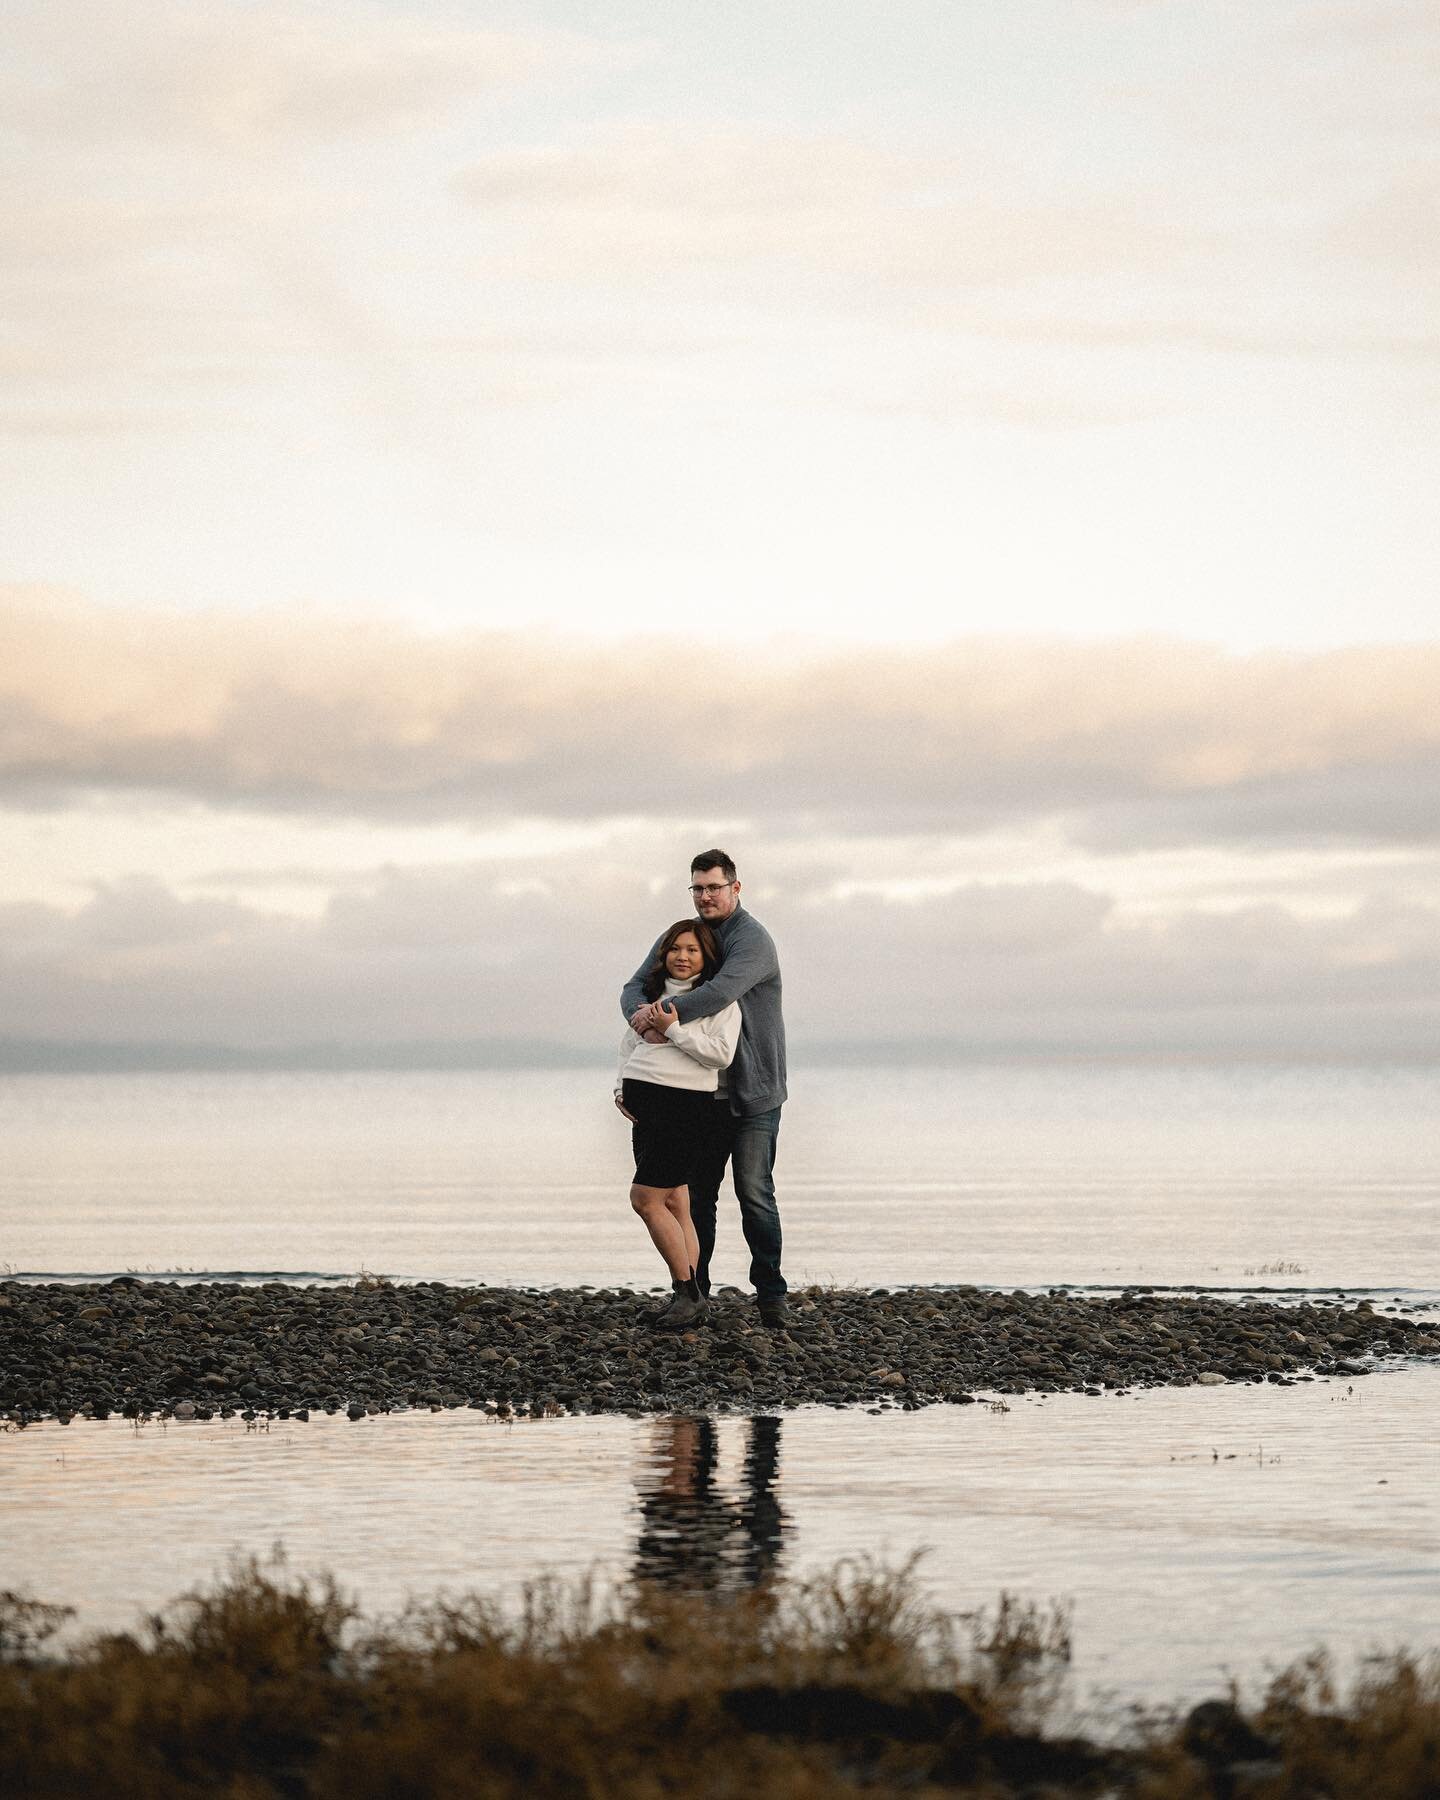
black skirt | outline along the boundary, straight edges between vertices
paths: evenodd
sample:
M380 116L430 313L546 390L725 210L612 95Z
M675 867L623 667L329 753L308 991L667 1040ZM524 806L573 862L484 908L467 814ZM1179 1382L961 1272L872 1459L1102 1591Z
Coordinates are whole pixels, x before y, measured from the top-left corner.
M678 1088L626 1078L621 1085L624 1109L633 1116L632 1141L636 1167L633 1182L645 1187L670 1188L687 1184L697 1162L715 1141L720 1106L714 1093Z

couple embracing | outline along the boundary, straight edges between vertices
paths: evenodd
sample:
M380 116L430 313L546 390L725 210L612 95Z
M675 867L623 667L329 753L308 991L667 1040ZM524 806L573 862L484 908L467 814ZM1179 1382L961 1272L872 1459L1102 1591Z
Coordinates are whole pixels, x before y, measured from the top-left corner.
M751 1258L750 1274L763 1324L776 1329L788 1323L787 1286L781 1271L781 1230L773 1179L781 1109L787 1093L780 969L773 940L742 904L734 861L720 848L701 851L692 861L690 890L696 916L670 925L621 992L621 1009L627 1019L615 1089L615 1103L630 1122L636 1165L630 1200L672 1276L672 1296L652 1321L661 1329L684 1330L707 1309L719 1187L728 1165Z

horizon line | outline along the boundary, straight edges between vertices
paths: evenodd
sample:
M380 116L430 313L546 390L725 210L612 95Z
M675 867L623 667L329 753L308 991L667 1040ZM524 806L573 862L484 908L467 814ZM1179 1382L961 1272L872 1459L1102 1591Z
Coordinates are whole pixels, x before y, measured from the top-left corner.
M180 1041L121 1041L0 1038L0 1075L49 1074L312 1073L533 1071L606 1067L614 1060L610 1051L543 1040L404 1040L370 1044L323 1042L262 1047ZM1440 1065L1440 1050L1396 1045L1360 1052L1309 1046L1122 1042L1108 1043L938 1039L917 1040L821 1040L791 1044L792 1059L818 1067L938 1067L992 1062L1101 1063L1281 1064L1347 1067Z

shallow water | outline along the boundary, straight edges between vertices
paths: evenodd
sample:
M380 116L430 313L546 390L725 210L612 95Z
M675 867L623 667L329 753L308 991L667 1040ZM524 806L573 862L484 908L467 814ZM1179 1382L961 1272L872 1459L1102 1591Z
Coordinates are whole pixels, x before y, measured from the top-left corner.
M398 1607L407 1595L473 1587L513 1597L539 1569L737 1587L771 1570L799 1576L861 1553L896 1563L922 1549L921 1582L938 1604L960 1611L995 1602L1001 1591L1074 1602L1076 1697L1102 1690L1163 1703L1213 1691L1227 1670L1247 1681L1323 1642L1348 1660L1376 1646L1432 1643L1440 1604L1440 1520L1434 1428L1440 1369L1408 1366L1349 1381L1038 1398L907 1413L801 1409L775 1418L494 1420L472 1411L272 1424L80 1422L34 1427L0 1437L0 1583L78 1605L81 1626L122 1625L221 1569L232 1552L267 1554L278 1541L297 1570L330 1569L372 1611Z
M778 1177L790 1280L873 1284L967 1282L1005 1286L1170 1284L1440 1295L1440 1134L1435 1133L1435 1069L1063 1064L801 1071L782 1125ZM537 1285L653 1285L659 1268L628 1206L628 1141L602 1069L471 1073L81 1076L0 1078L0 1131L8 1168L0 1202L0 1265L38 1277L170 1271L339 1278L365 1268L395 1277ZM717 1278L744 1283L747 1262L732 1203L723 1194Z

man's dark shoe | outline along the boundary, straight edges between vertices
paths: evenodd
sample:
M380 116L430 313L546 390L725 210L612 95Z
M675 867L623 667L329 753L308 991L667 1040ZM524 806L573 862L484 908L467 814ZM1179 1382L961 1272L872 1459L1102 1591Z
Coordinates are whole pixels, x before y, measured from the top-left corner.
M758 1299L758 1310L761 1323L769 1329L782 1329L788 1326L791 1321L791 1314L786 1296L782 1295Z

